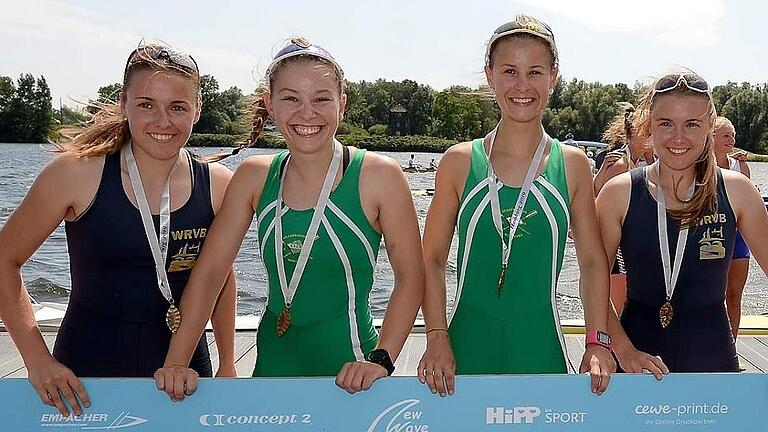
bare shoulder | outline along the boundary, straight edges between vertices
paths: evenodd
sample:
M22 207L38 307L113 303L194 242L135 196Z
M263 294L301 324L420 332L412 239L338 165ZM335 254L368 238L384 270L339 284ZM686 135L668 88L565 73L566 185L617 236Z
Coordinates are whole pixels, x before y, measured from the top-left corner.
M754 199L755 196L759 196L760 194L756 187L750 179L738 172L725 169L720 169L729 199L732 203L737 203L747 200Z
M365 156L363 160L362 169L366 174L381 175L397 175L398 177L402 175L402 170L397 161L390 157L371 151L366 151ZM362 151L355 147L349 147L353 152Z
M566 145L561 143L560 146L562 150L563 156L567 165L575 166L573 164L584 165L589 166L588 158L585 152L579 148L571 145Z
M93 196L100 183L105 160L105 156L93 157L79 157L67 154L60 154L47 164L38 177L36 182L46 184L55 189L73 193L78 196L82 193Z
M470 164L473 146L473 142L462 142L452 146L443 154L438 167L438 175L454 174L459 178L465 179Z
M445 162L451 163L457 159L461 160L465 160L467 157L471 157L473 142L462 142L454 145L450 147L444 154L441 160L441 164Z
M605 185L599 192L598 199L603 202L623 202L629 199L631 188L631 176L629 172L625 172L608 180Z
M80 176L84 175L86 176L96 174L101 175L102 170L105 160L105 156L93 157L79 157L63 153L58 155L45 166L44 171L47 175L61 176L74 175Z
M270 166L276 155L258 155L249 157L243 160L237 168L234 175L241 182L245 180L255 183L263 183L269 171Z
M214 211L216 214L223 201L224 196L231 178L232 178L232 172L230 169L219 163L212 163L208 164L211 181L211 187L212 193L211 198Z
M229 181L233 174L232 170L222 164L217 162L209 163L209 170L211 177L218 181L224 181L225 183Z

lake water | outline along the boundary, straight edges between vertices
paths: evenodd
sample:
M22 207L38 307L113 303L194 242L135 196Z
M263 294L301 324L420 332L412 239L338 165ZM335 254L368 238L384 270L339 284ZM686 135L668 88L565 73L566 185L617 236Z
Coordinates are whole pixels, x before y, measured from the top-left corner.
M21 200L39 172L54 155L38 145L20 144L0 144L0 227L5 222ZM65 301L70 284L66 242L62 223L22 269L23 277L32 295L40 301ZM238 315L261 314L266 300L266 274L261 263L255 235L255 222L247 234L235 263L237 274L239 296ZM557 300L562 319L583 318L583 313L578 295L578 268L573 243L569 241L566 247L564 263L559 282ZM743 314L757 314L768 313L768 284L762 270L751 260L750 273L744 295ZM374 287L371 297L372 311L375 317L382 317L394 280L385 249L382 245L377 264ZM434 173L406 173L412 190L419 191L434 187ZM447 269L449 308L452 303L456 285L456 243L455 236ZM768 192L768 163L750 163L753 179L763 192ZM405 166L411 154L415 154L417 163L427 166L432 157L439 161L441 154L423 153L384 153ZM417 192L413 197L419 221L422 229L431 198ZM245 157L256 154L268 154L277 151L268 149L250 149L223 162L232 169ZM197 154L207 154L220 151L212 148L193 149Z

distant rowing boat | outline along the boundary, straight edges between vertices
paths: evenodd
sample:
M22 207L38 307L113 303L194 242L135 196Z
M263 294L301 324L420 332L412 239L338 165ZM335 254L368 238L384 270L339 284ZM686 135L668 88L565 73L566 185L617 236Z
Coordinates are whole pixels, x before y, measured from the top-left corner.
M419 165L416 165L412 166L405 166L401 167L403 171L403 172L414 173L420 173L435 172L437 168L428 167L424 167Z

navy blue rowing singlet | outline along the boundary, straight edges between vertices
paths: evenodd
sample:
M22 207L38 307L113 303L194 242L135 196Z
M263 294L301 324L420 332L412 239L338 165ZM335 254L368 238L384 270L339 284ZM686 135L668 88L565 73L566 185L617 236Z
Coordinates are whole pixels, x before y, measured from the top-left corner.
M154 262L138 209L129 200L121 183L120 152L106 156L100 184L93 202L76 220L65 225L69 253L72 287L68 307L55 343L54 356L78 376L87 377L151 377L163 363L169 345L171 334L164 321L168 303L159 291ZM171 232L166 264L166 269L175 302L179 304L185 286L214 216L211 200L210 175L207 165L190 158L191 194L185 205L171 213ZM202 376L211 376L212 372L206 338L204 334L199 342L190 364ZM159 228L159 215L153 215L156 233Z
M621 318L622 326L637 349L653 355L659 355L672 372L697 372L738 371L738 361L725 305L725 297L728 271L734 248L736 233L735 217L727 196L721 172L717 170L717 212L704 216L697 226L690 228L678 280L671 301L674 315L669 327L662 328L658 312L667 299L658 240L657 204L647 188L647 168L642 167L631 170L631 194L629 206L623 226L620 246L623 254L627 276L627 300ZM679 223L667 215L669 250L673 261L679 230Z

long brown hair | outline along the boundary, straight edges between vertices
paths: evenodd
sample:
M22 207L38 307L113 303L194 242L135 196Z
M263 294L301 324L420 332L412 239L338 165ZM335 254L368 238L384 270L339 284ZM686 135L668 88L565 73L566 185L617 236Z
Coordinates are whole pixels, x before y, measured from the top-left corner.
M670 216L679 221L682 228L694 226L706 215L716 212L718 207L717 196L717 166L713 149L713 131L717 114L710 91L703 92L698 90L692 90L687 83L678 78L675 88L667 89L662 93L658 93L657 86L664 80L668 81L676 76L681 76L680 72L672 74L666 74L658 78L653 85L649 87L642 97L637 112L635 123L639 133L645 136L651 136L651 113L656 99L668 95L687 95L708 98L707 116L709 129L703 150L695 162L695 175L694 179L696 186L693 196L688 201L677 195L677 184L674 185L674 197L683 204L682 208L678 210L669 210ZM684 72L685 76L691 76L702 81L704 86L709 87L703 79L697 75L690 72Z
M56 151L78 157L96 157L114 153L120 150L131 138L128 120L123 114L119 102L110 103L90 102L91 106L97 109L87 126L66 129L61 131L63 136L71 140L67 144L57 146ZM174 74L187 77L196 83L197 95L197 110L201 109L201 96L200 75L196 63L192 57L162 42L153 41L147 42L142 41L137 49L131 52L125 67L120 100L124 99L126 91L136 71L145 70Z
M309 60L316 62L317 66L329 69L334 76L339 86L339 94L343 94L346 88L343 73L336 63L314 54L309 50L307 53L285 58L271 64L266 73L262 83L257 90L250 106L251 126L249 136L230 152L219 153L203 159L208 162L214 162L239 153L242 149L254 146L263 132L265 125L270 118L264 99L265 95L271 93L277 72L292 62ZM317 46L312 44L305 38L298 37L291 39L281 51L292 45L304 49Z

